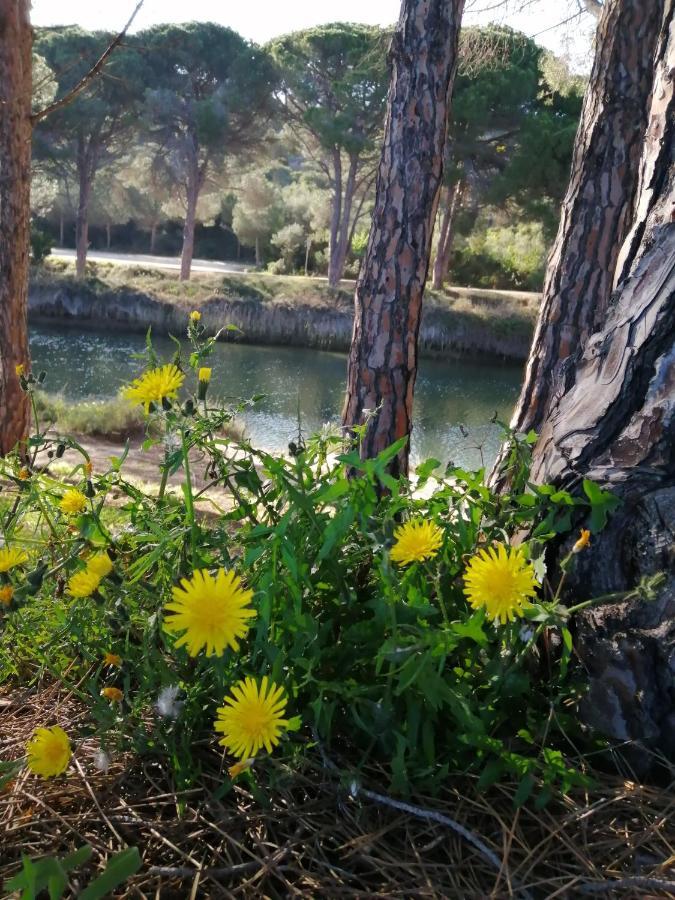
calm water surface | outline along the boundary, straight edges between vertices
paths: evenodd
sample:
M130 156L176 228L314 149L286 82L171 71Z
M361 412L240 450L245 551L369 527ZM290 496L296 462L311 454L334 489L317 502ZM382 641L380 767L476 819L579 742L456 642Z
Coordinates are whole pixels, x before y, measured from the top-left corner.
M212 389L224 398L245 399L260 393L266 397L244 416L244 422L253 443L271 450L284 450L297 433L298 411L305 434L318 429L324 422L338 422L343 398L346 369L346 356L309 349L269 347L218 343L212 358ZM415 461L432 456L466 466L481 465L481 448L486 464L493 459L499 442L499 430L488 422L495 412L507 421L516 400L522 376L521 367L506 363L423 359L417 377L412 452ZM121 386L144 370L143 360L136 357L144 351L144 336L135 334L105 333L41 326L31 328L31 349L34 368L47 370L46 389L70 399L102 399L114 396ZM168 339L156 338L155 348L163 361L171 361L175 347ZM469 432L465 437L460 424Z

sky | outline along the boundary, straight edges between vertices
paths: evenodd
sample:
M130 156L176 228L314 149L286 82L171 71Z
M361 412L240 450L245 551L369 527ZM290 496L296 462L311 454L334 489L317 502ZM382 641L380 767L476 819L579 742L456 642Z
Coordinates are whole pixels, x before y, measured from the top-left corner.
M336 3L319 0L193 0L186 4L183 0L146 0L131 29L138 30L160 22L181 22L186 20L211 21L230 27L250 40L262 43L280 34L337 20L388 26L397 20L400 9L400 0L340 0ZM495 0L467 0L465 23L486 24L491 21L504 22L526 33L556 52L568 52L576 68L585 68L588 60L589 37L592 21L587 15L559 26L576 9L576 0L511 0L509 12L496 8ZM87 29L121 30L138 0L102 0L32 0L32 20L35 25L77 24Z

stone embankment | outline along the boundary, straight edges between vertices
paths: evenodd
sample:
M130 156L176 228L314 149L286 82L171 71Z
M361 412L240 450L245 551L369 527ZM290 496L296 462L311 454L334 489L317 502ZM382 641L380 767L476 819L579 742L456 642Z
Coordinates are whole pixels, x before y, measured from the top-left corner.
M143 332L150 328L154 334L183 334L186 328L190 309L199 308L207 333L214 334L220 330L222 339L261 344L307 347L346 352L351 338L353 315L350 299L337 296L333 303L310 303L278 297L267 299L215 295L190 307L186 297L179 302L152 296L126 287L95 288L66 279L62 283L38 284L31 287L29 298L29 317L32 322L60 324L100 330L110 329ZM468 355L519 360L526 358L532 333L532 315L505 315L500 308L499 294L489 297L487 292L458 291L456 307L450 292L442 305L431 299L426 303L420 335L420 352L425 355Z

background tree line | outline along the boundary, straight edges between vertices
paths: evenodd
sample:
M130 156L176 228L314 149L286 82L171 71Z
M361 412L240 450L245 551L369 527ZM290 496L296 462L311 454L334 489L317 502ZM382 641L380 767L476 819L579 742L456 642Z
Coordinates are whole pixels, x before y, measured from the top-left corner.
M246 261L277 273L301 272L327 274L331 285L357 273L373 207L376 166L382 139L389 78L389 31L375 27L338 23L293 33L257 48L230 29L208 23L158 26L125 38L98 78L69 104L38 124L34 131L32 200L33 226L61 245L77 247L77 272L83 276L88 248L182 255L181 278L188 278L193 255ZM585 83L564 64L523 35L502 27L464 30L435 241L434 285L440 288L450 272L454 283L538 289L569 169ZM69 26L36 31L33 93L43 98L66 93L87 71L114 36Z

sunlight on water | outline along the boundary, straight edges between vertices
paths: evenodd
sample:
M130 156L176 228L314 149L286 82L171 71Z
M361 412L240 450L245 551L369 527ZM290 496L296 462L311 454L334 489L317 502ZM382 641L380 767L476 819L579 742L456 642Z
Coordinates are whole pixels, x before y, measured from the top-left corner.
M252 442L269 449L283 450L298 433L298 412L304 433L310 433L329 421L339 422L346 371L346 356L309 349L249 346L241 344L218 344L212 358L212 389L233 400L264 394L264 399L243 418ZM489 422L495 411L502 420L508 420L522 379L521 367L505 363L422 359L417 381L412 451L415 462L430 456L466 466L480 466L481 454L488 465L494 457L499 442L499 428ZM46 389L71 400L113 397L122 385L143 370L144 336L140 335L86 331L41 326L31 328L31 348L34 368L48 370ZM159 338L153 342L162 360L170 362L176 347L169 339ZM469 431L463 435L460 423Z

